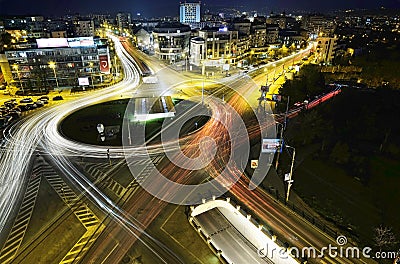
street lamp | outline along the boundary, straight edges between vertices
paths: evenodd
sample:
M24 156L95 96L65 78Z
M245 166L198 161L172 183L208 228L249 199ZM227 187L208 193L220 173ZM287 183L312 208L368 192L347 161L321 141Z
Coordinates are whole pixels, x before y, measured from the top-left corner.
M16 64L15 64L12 66L14 70L16 70L20 85L21 88L24 95L24 90L22 84L19 72L19 66Z
M203 60L202 69L203 80L202 83L202 107L204 104L204 86L205 70L205 64Z
M294 149L293 150L291 166L287 181L288 183L288 187L287 191L286 202L289 200L289 196L291 187L293 182L292 178L294 162L295 160L295 155L296 153L295 148L288 145L285 146L288 148Z
M89 63L90 67L91 79L92 89L94 89L93 76L93 62L91 62Z
M59 89L59 85L57 77L55 67L56 69L56 63L52 61L49 62L49 66L52 70L53 69L54 76L56 81L57 89Z

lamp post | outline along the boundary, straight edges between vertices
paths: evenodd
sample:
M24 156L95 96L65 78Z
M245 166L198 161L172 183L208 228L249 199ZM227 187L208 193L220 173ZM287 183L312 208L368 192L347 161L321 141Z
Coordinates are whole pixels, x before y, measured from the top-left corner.
M21 88L24 95L24 90L22 84L19 72L19 66L16 64L15 64L12 66L14 70L16 70L20 85Z
M296 153L295 148L290 146L286 145L287 148L289 148L293 149L292 159L291 166L289 174L289 177L287 181L288 183L288 187L287 191L286 202L289 200L289 196L291 187L293 183L292 176L293 172L293 168L295 159L295 155Z
M285 115L284 119L284 123L277 123L277 127L280 127L280 136L281 144L283 144L283 133L285 129L286 131L287 122L287 118L288 114L289 104L290 96L287 96L288 99L286 107ZM276 171L278 169L280 153L279 151L277 154L277 157L275 167Z
M49 67L53 70L54 76L56 81L57 89L59 89L59 85L57 77L55 67L56 69L56 63L52 61L49 62Z
M91 79L92 89L94 89L93 74L93 62L91 62L89 63L90 67L90 69L91 77L90 75Z
M205 70L205 64L203 60L202 71L203 78L202 85L202 107L204 104L204 86Z

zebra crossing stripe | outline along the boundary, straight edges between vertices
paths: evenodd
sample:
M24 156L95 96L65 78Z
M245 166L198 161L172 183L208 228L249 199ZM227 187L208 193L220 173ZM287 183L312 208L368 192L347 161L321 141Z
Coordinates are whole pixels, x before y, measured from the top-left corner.
M3 246L0 252L0 263L6 264L11 262L15 257L21 245L27 229L29 225L30 219L32 215L40 185L41 177L31 177L27 186L25 194L17 216L11 229L6 241Z

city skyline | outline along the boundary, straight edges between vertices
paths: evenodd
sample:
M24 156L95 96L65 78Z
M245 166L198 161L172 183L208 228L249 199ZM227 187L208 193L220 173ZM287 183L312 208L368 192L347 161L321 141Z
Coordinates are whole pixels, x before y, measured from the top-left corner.
M179 1L168 1L154 0L151 5L144 2L132 2L125 0L116 2L110 7L105 0L92 1L92 0L81 2L82 1L73 0L66 2L56 2L47 0L35 1L24 0L15 2L0 0L0 15L31 15L38 14L47 16L77 13L87 14L88 13L106 13L129 12L135 16L140 13L143 17L166 16L179 16ZM342 0L334 1L319 1L315 0L309 1L297 1L291 0L283 2L277 0L267 1L248 0L245 5L241 1L235 0L231 1L223 0L215 1L202 1L203 12L206 8L214 11L219 8L229 7L236 8L242 11L249 11L253 10L261 12L261 16L270 12L286 10L290 12L294 10L307 10L311 12L324 12L343 9L372 9L381 7L390 8L400 8L400 0L364 1L357 0L351 1Z

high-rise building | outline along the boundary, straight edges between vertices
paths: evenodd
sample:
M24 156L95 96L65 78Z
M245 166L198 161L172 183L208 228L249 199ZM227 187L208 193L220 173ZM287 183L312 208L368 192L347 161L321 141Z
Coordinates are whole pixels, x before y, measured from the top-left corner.
M118 27L124 29L129 29L131 21L131 14L129 13L118 13L117 16L116 22Z
M190 27L188 25L184 25L178 22L163 22L158 24L157 24L152 33L153 37L153 45L156 56L160 59L165 60L169 60L171 63L182 59L186 58L189 52L189 47L191 31Z
M89 19L81 19L74 22L74 26L75 36L83 37L86 36L94 36L94 31L95 31L94 27L94 23L93 20Z
M185 1L186 2L180 3L180 22L184 24L186 24L199 23L201 18L200 9L201 2L192 3L188 3Z
M337 39L335 36L334 38L328 37L318 37L317 39L316 56L317 62L321 63L325 63L329 64L332 63L333 59L335 58L335 54L337 45Z

